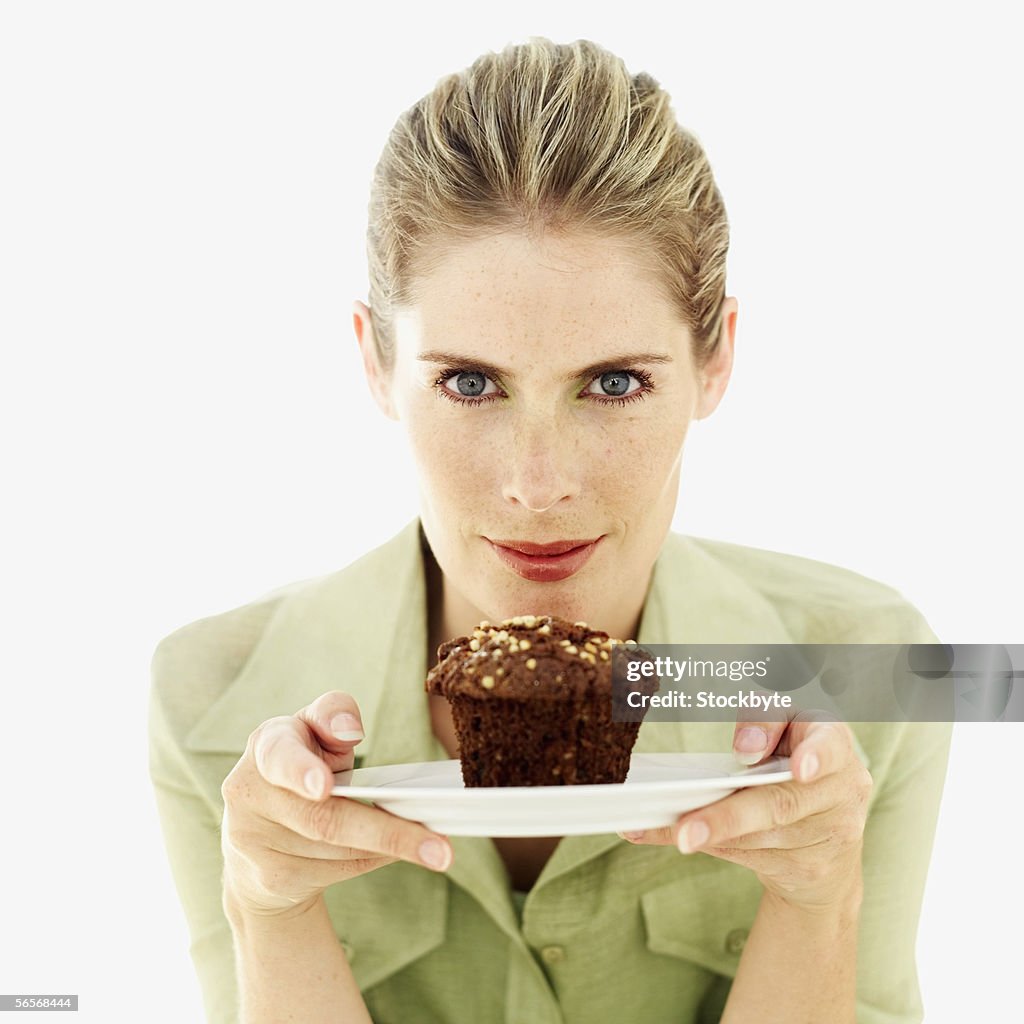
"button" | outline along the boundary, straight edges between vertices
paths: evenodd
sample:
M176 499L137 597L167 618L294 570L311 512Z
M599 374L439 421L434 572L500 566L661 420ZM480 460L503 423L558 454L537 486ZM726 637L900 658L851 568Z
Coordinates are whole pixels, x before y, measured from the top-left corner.
M735 955L739 955L744 948L749 932L745 929L734 929L727 934L725 941L725 948L728 953Z
M556 965L562 963L566 958L566 952L563 946L552 945L543 947L540 952L541 958L549 965Z

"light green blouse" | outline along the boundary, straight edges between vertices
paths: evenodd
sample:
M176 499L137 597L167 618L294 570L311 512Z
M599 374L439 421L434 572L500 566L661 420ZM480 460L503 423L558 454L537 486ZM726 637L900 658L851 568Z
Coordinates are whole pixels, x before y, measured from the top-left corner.
M608 834L563 838L519 908L492 840L452 836L455 863L444 875L401 861L329 888L325 896L333 923L375 1023L530 1024L704 1024L718 1020L758 908L761 885L750 870L700 853L684 857L672 848L635 846ZM417 518L391 540L341 571L283 588L240 608L191 623L162 640L153 657L149 728L151 774L172 872L190 930L192 954L210 1023L230 1024L238 1014L231 933L221 907L220 787L259 722L294 712L331 688L350 692L359 704L367 737L356 749L366 766L448 758L433 734L423 684L428 666L422 535ZM840 568L794 556L670 533L655 566L637 639L642 643L931 643L937 640L919 613L893 589ZM858 957L858 1021L862 1024L910 1024L924 1019L914 960L916 931L953 728L949 723L852 723L859 754L875 778L864 842L864 890ZM635 751L730 751L733 723L644 722Z

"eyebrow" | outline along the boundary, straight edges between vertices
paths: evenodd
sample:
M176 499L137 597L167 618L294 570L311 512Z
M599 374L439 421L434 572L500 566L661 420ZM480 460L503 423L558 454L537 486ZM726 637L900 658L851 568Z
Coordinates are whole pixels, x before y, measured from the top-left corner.
M564 381L569 382L585 377L590 379L604 373L626 369L639 363L658 364L666 364L674 361L672 356L660 353L640 353L622 354L588 366L566 376ZM512 371L473 357L431 349L416 356L419 361L462 367L505 380L515 380L515 375Z

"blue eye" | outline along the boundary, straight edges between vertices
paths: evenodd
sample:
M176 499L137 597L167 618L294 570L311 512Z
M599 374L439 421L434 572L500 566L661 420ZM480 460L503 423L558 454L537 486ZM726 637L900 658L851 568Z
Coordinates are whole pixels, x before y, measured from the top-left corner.
M448 369L433 383L440 395L454 402L467 402L473 404L480 404L500 396L500 392L487 375L481 371ZM450 382L454 382L454 388L450 386Z
M599 379L600 386L604 389L605 393L611 396L622 396L629 390L629 374L621 371L615 371L603 374Z
M484 374L474 371L458 373L454 378L459 393L467 397L476 397L483 393L486 383L486 378Z
M585 393L603 404L617 404L643 398L652 387L652 382L648 374L638 369L630 370L624 369L606 372L594 378ZM597 386L602 390L593 390Z

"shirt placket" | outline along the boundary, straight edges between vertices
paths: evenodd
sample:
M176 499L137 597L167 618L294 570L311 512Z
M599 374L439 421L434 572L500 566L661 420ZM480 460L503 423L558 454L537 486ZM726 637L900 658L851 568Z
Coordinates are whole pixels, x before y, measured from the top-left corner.
M556 997L546 976L524 943L520 948L516 948L510 958L506 991L505 1016L506 1024L564 1024L564 1020Z

